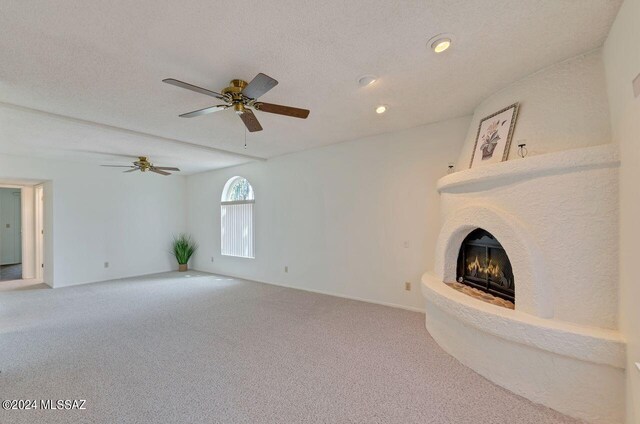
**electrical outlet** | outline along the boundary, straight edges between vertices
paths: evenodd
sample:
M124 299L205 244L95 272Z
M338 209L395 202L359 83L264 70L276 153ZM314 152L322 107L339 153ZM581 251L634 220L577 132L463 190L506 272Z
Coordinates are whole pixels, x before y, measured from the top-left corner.
M404 241L404 248L409 248L409 241Z
M109 262L104 262L104 268L109 268Z
M288 266L285 266L284 268L284 272L287 273L288 273Z
M410 291L411 289L411 282L405 282L405 289L406 291Z
M212 255L211 260L212 264L214 262L214 258Z

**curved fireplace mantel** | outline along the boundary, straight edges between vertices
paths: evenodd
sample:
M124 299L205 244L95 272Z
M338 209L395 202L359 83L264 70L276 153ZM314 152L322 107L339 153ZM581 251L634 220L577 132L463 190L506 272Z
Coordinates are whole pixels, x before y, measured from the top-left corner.
M619 158L617 146L610 144L591 147L557 152L512 160L460 171L443 177L437 182L437 190L441 193L446 192L453 193L482 191L494 187L543 176L586 170L590 168L619 167Z

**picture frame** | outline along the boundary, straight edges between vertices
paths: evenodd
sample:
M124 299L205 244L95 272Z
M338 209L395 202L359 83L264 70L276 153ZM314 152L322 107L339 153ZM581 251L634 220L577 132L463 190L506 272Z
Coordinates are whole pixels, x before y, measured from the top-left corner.
M472 168L487 165L493 163L505 161L507 159L518 115L519 107L519 103L514 103L484 118L480 121L472 155L470 166Z

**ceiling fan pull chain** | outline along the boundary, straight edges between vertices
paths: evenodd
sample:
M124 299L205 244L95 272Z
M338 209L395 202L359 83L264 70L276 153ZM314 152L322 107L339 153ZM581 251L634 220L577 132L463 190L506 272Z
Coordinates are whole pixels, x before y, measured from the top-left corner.
M246 142L247 136L247 130L245 126L244 133L244 148L247 149L247 140Z

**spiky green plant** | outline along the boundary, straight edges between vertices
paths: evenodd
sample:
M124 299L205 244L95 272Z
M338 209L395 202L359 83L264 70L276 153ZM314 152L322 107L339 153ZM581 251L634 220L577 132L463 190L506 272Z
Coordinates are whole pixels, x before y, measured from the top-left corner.
M172 246L172 252L176 259L179 264L187 264L192 255L194 254L198 247L197 243L191 238L191 236L183 233L178 236L174 236Z

